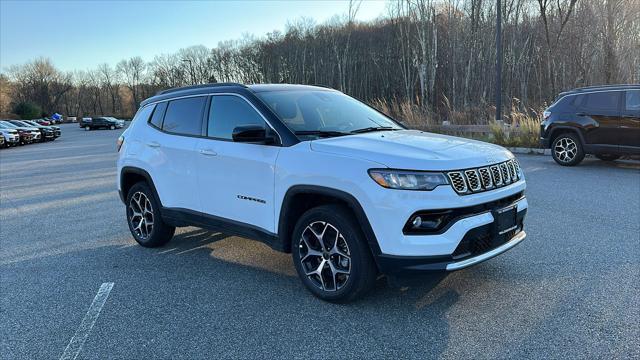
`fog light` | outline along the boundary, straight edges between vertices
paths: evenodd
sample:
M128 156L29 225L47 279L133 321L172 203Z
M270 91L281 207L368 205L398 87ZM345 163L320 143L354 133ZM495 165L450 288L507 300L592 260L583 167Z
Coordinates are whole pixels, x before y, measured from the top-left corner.
M413 214L406 222L403 229L403 233L408 234L424 234L436 232L444 228L451 219L452 214L452 210L438 211L437 210L432 212L424 211Z

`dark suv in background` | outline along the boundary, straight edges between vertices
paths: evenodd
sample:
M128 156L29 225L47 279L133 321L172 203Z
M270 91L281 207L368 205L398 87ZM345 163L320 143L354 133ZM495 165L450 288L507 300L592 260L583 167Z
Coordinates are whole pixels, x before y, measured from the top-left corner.
M119 120L112 117L94 117L89 121L83 118L80 126L85 128L85 130L90 130L103 128L104 129L109 129L113 130L117 128L123 128L124 122Z
M595 86L580 88L561 93L553 104L544 111L541 127L541 143L544 148L550 148L552 156L557 163L564 166L573 166L579 164L586 154L592 154L602 160L609 161L615 160L624 155L633 155L640 154L640 84L632 85L617 85Z

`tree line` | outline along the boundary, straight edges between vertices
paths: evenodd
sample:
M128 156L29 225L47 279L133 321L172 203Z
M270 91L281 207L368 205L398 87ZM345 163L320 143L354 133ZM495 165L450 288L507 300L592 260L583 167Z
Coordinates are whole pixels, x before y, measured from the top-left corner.
M33 104L46 113L59 112L69 116L113 115L131 118L142 100L163 89L180 86L218 82L318 84L335 88L359 99L391 109L416 108L427 118L462 123L483 123L489 120L495 97L495 35L496 0L388 0L385 15L371 21L355 21L357 12L366 2L351 1L348 13L321 24L305 17L289 23L284 31L275 31L260 37L246 35L242 39L220 42L217 47L192 46L171 54L160 54L148 63L138 56L125 59L114 65L103 64L92 70L65 72L58 70L49 59L41 58L25 64L13 66L0 76L0 113L6 116L20 104ZM515 106L522 110L537 109L552 101L559 92L577 87L596 84L640 82L640 0L502 0L503 38L503 101L507 115Z

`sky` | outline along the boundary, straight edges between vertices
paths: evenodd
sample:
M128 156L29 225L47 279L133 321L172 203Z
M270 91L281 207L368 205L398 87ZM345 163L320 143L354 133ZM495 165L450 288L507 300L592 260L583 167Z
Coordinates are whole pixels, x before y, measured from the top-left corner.
M138 56L149 62L156 55L175 52L180 49L194 45L216 46L220 41L240 39L245 33L260 37L274 30L283 31L288 21L294 21L303 17L312 18L318 23L324 22L336 15L346 15L349 2L340 0L216 1L29 1L0 0L0 71L14 64L21 64L39 57L49 57L58 69L67 71L91 69L102 63L114 65L122 59ZM364 0L358 13L357 20L368 20L376 18L385 11L385 2L381 0Z

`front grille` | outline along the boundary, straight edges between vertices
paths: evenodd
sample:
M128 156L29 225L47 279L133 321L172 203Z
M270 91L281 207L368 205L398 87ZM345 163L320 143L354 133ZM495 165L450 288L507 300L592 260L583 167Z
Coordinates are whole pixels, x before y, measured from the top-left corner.
M513 161L514 169L515 169L515 173L519 176L520 172L520 168L519 163L514 157Z
M502 177L505 184L509 184L511 183L511 179L506 163L502 163L498 166L500 167Z
M467 186L463 176L461 172L449 172L447 174L455 191L459 193L465 193L469 190L467 190Z
M503 185L503 182L500 170L498 165L494 165L490 167L495 186L497 186L498 187Z
M510 176L513 181L517 181L517 177L515 169L515 167L512 161L511 161L507 163L507 166L509 170Z
M479 171L481 179L482 187L485 189L489 189L493 188L493 183L491 175L489 168L480 168Z
M474 169L470 169L472 170L466 170L464 173L468 183L469 190L473 191L471 192L476 192L482 189L482 187L478 173L478 171Z
M515 159L508 160L508 161L482 168L474 168L457 171L448 172L447 174L455 191L462 195L481 192L496 188L502 187L515 182L519 180L520 176L520 169L519 165Z

